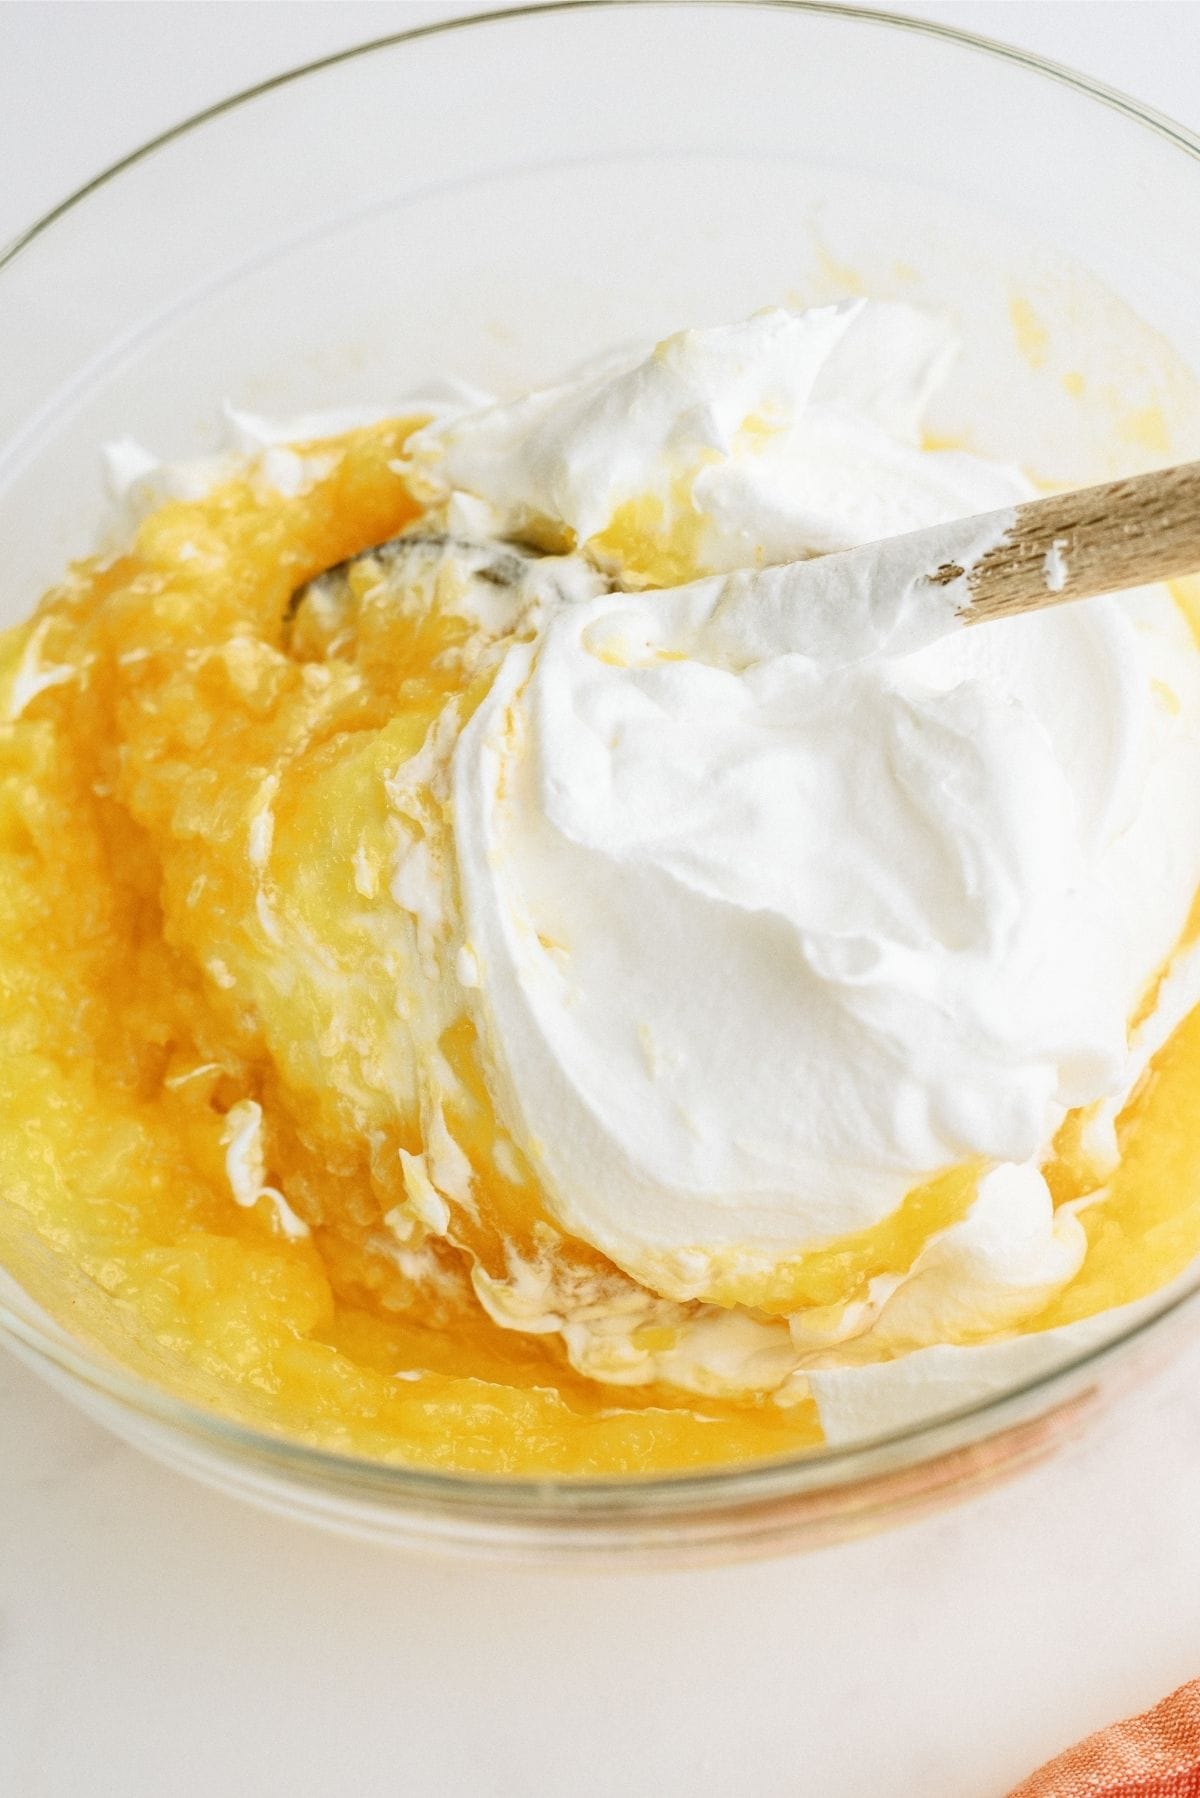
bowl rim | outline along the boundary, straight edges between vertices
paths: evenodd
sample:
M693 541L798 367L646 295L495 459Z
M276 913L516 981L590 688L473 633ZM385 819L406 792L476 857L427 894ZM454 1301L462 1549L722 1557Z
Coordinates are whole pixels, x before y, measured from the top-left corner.
M104 168L0 247L0 271L73 208L128 169L207 122L304 77L397 45L515 19L593 11L608 12L636 8L683 8L728 11L736 7L830 17L880 26L946 42L1019 67L1070 87L1163 136L1190 155L1200 158L1200 134L1117 88L1056 61L995 38L922 17L854 4L852 0L534 0L520 5L466 13L370 39L298 65L239 90L183 118Z
M45 1329L0 1298L0 1336L8 1335L11 1346L155 1421L208 1444L323 1483L351 1481L371 1496L423 1501L436 1510L472 1510L549 1521L595 1512L663 1515L753 1503L850 1484L861 1478L921 1463L964 1444L961 1426L996 1421L997 1431L978 1431L975 1441L996 1433L1010 1421L1015 1408L1068 1387L1073 1377L1100 1368L1200 1297L1200 1268L1187 1284L1180 1277L1130 1306L1138 1315L1117 1332L1033 1376L970 1403L845 1445L704 1467L646 1474L513 1476L438 1469L339 1453L201 1406L143 1378L56 1326ZM940 41L1059 83L1133 121L1200 161L1200 134L1106 83L1020 47L931 19L835 0L537 0L531 4L467 13L372 38L270 76L184 118L100 171L0 248L1 272L70 212L127 170L226 113L322 71L407 43L532 18L633 9L731 11L736 8L829 18Z

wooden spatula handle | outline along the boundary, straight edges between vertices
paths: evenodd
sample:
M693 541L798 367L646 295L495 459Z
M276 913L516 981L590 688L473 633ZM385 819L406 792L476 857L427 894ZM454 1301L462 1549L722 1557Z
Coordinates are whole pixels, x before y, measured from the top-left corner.
M1017 508L1014 521L1002 540L965 571L970 600L961 613L964 622L982 621L1190 574L1200 570L1200 461L1032 501ZM941 585L962 577L965 570L952 562L939 568L932 578Z

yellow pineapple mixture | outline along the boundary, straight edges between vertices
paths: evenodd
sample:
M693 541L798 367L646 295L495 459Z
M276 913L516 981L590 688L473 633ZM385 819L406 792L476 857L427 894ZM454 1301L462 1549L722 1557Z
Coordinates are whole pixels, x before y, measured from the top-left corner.
M492 1116L468 1016L447 1018L438 1043L462 1100L431 1123L406 1036L406 1005L421 1005L421 934L389 890L399 836L415 842L447 825L400 777L441 715L461 728L491 676L467 651L471 627L448 606L381 603L365 571L348 610L293 605L306 581L402 530L417 513L394 466L409 427L391 422L321 444L317 479L294 498L277 493L251 468L196 501L169 503L143 521L127 554L80 563L0 651L0 1030L0 1260L69 1330L178 1394L317 1445L413 1465L507 1472L622 1473L772 1456L821 1442L813 1403L719 1403L670 1389L613 1387L572 1372L557 1337L501 1329L487 1317L471 1279L502 1276L506 1243L536 1244L545 1226L527 1168ZM1081 1214L1091 1247L1081 1270L1034 1327L1069 1321L1152 1291L1200 1252L1200 1132L1192 1099L1200 1073L1200 1016L1167 1043L1118 1125L1123 1159L1104 1197ZM785 1293L757 1295L763 1309L844 1301L874 1274L907 1267L932 1230L962 1213L974 1189L974 1170L949 1170L878 1227L792 1265ZM431 1222L414 1201L414 1156L462 1157L475 1197ZM1087 1189L1087 1169L1069 1153L1079 1120L1068 1119L1048 1179L1059 1204ZM596 1251L566 1241L564 1259L595 1283L609 1271Z

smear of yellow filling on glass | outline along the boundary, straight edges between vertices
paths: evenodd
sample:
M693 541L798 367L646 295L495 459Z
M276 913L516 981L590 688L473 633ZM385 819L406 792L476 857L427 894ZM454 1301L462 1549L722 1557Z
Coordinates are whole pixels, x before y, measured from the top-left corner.
M408 426L380 425L324 446L332 466L307 492L285 499L247 475L194 502L170 502L143 523L128 554L79 564L33 620L0 642L0 1261L74 1334L178 1395L319 1445L415 1465L509 1472L599 1473L678 1468L780 1454L820 1443L814 1406L704 1401L667 1388L611 1389L572 1372L555 1337L500 1330L473 1301L470 1267L503 1277L506 1243L530 1252L544 1237L544 1218L526 1166L494 1117L473 1028L464 1015L437 1045L454 1084L444 1124L470 1170L474 1192L418 1277L392 1249L385 1219L409 1204L402 1163L423 1149L418 1088L402 1014L422 980L417 948L380 905L398 847L387 787L448 701L478 702L458 658L467 627L451 614L376 605L365 573L350 634L288 613L302 582L402 529L415 511L393 467ZM1092 1249L1081 1273L1038 1323L1051 1324L1139 1296L1177 1273L1200 1249L1200 1139L1193 1098L1200 1072L1200 1022L1193 1018L1168 1045L1120 1125L1124 1161L1104 1200L1083 1214ZM978 1170L958 1168L928 1183L876 1228L797 1257L754 1292L731 1282L718 1299L773 1311L847 1304L879 1273L905 1271L930 1235L967 1209ZM262 1106L265 1182L283 1192L309 1233L289 1239L268 1197L245 1209L234 1203L226 1163L225 1114L245 1099ZM1087 1189L1088 1170L1064 1151L1050 1171L1057 1201ZM591 1249L559 1239L560 1251L581 1276L613 1272ZM643 1347L669 1346L650 1326Z
M1009 299L1008 308L1010 322L1018 351L1031 368L1037 369L1046 362L1049 335L1046 325L1029 300L1021 294L1012 294Z

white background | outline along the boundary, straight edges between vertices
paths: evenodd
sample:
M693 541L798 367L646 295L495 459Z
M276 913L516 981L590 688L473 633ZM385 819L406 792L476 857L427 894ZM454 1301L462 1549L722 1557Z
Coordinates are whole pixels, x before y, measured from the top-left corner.
M377 1794L440 1798L669 1798L708 1790L794 1798L997 1798L1029 1768L1084 1732L1153 1701L1200 1668L1200 1345L1076 1455L949 1515L880 1538L780 1563L660 1576L513 1573L424 1563L312 1534L193 1487L116 1444L0 1355L0 1795L4 1798L372 1798ZM461 9L415 1L329 4L21 4L0 0L0 242L138 142L231 91L330 50ZM899 7L1023 44L1092 73L1200 127L1200 4L966 2Z

